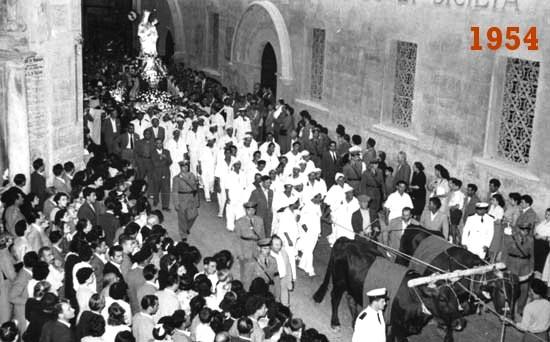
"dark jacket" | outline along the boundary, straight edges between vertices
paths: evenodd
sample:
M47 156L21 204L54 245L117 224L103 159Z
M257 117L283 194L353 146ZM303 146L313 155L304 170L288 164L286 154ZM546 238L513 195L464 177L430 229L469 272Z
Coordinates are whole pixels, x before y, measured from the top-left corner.
M30 190L31 192L36 194L38 197L40 201L39 208L42 208L43 203L46 199L47 194L46 193L46 179L41 175L37 172L36 171L31 174L30 179Z
M48 321L43 327L39 342L76 342L75 336L71 329L64 324L56 320L52 321Z
M96 225L97 223L97 207L94 203L93 208L88 202L84 202L81 206L78 211L77 216L80 219L85 219L89 220L92 224L92 225Z

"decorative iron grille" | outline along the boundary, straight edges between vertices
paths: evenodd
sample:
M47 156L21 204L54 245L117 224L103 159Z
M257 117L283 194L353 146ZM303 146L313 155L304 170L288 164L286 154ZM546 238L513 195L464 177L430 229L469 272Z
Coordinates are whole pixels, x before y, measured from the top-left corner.
M323 88L324 58L325 46L325 29L313 29L312 55L311 80L311 99L321 100L322 96Z
M506 71L502 111L498 141L497 153L501 157L509 161L520 164L527 164L529 161L537 92L540 63L535 61L531 61L515 58L508 58L507 62Z
M417 44L409 42L399 41L397 43L397 53L394 92L394 97L392 113L392 122L393 124L402 128L407 128L410 126L412 118L412 111L414 96L414 84L416 67L417 49Z

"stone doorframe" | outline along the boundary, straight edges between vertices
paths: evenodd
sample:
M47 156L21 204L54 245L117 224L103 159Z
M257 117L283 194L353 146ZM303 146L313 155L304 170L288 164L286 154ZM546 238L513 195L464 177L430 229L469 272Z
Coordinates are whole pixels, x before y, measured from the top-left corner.
M277 60L278 75L277 92L279 96L289 100L293 97L294 89L294 81L292 52L290 38L285 21L280 11L270 0L258 0L250 3L241 16L234 32L231 48L231 67L246 79L246 86L251 90L254 83L259 82L261 69L261 58L265 46L268 42L273 46Z

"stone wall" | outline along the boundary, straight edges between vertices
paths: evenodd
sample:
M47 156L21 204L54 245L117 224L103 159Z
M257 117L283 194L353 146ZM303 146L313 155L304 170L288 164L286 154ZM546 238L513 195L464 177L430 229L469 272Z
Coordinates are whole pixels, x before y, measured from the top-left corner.
M338 123L344 124L350 133L375 137L380 149L387 152L391 164L399 150L407 151L410 161L422 160L430 175L434 163L445 164L454 176L479 185L483 195L490 177L498 177L504 182L503 191L519 190L534 195L538 210L550 203L550 147L545 142L545 128L550 125L550 118L546 114L550 108L550 101L545 95L550 77L545 61L550 49L543 39L550 26L550 2L537 0L386 0L275 0L253 2L274 5L281 15L290 39L291 73L279 94L295 104L296 110L307 109L332 131ZM226 37L227 28L234 28L236 37L248 37L248 44L233 45L231 60L221 59L219 70L206 70L229 85L250 87L259 78L261 67L257 52L267 40L276 48L277 62L280 69L282 48L277 24L268 12L258 13L255 20L246 20L246 25L237 28L244 13L251 10L253 1L179 0L184 26L183 32L175 32L185 36L187 61L193 67L206 67L208 50L208 13L220 13L220 50L234 37ZM502 103L499 99L507 56L541 62L530 162L526 166L516 165L498 158L494 152ZM396 44L398 40L418 43L412 121L410 128L400 130L391 124L396 56ZM471 51L471 26L480 26L483 34L489 26L519 26L523 35L530 26L537 26L540 51L529 51L523 47L515 51ZM326 30L322 100L312 99L310 95L312 35L314 27Z
M56 163L71 160L77 164L83 163L82 101L81 4L78 0L33 1L15 1L16 24L9 29L5 28L0 31L0 50L4 51L0 63L4 65L2 77L8 81L3 101L8 100L2 114L7 120L7 146L9 157L10 176L19 173L30 174L32 160L42 157L47 165L47 174L51 177L51 167Z

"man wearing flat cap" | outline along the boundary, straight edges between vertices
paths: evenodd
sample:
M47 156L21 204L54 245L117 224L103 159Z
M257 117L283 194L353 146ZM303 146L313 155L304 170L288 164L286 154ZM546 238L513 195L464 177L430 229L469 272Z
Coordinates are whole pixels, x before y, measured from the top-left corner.
M360 188L360 193L368 195L371 199L370 206L375 212L379 212L382 208L382 202L386 197L384 183L384 179L382 173L382 171L378 168L379 162L377 159L372 159L369 163L366 170L362 173L361 177Z
M367 340L370 342L386 342L386 326L383 315L383 311L387 303L387 290L384 288L369 290L366 294L369 300L369 305L359 314L355 323L354 332L352 338L352 342L362 342Z
M235 232L239 240L239 249L236 257L239 259L241 272L241 279L244 279L245 275L244 273L246 264L254 260L257 253L257 242L266 238L263 219L259 216L256 215L257 203L250 201L245 203L244 202L245 215L239 218L235 223Z
M462 245L466 247L471 252L477 255L482 259L486 258L488 250L493 238L495 218L487 213L489 207L488 203L482 202L476 203L476 213L468 218L463 228L462 240Z
M262 278L270 288L270 292L274 293L274 286L279 276L276 259L271 254L271 238L263 238L257 241L257 245L259 250L258 254L249 262L245 265L245 277L242 281L245 288L249 288L251 282L257 278Z
M342 173L345 175L347 183L354 189L354 195L359 195L361 192L361 181L363 172L366 170L366 166L361 160L361 148L357 146L352 146L349 150L350 161L343 166Z
M535 259L535 250L531 224L526 223L522 223L517 227L509 228L504 228L502 259L505 263L508 270L513 274L518 275L520 293L516 307L516 315L521 317L527 301L529 285L531 277L534 271Z
M180 173L172 179L172 199L178 215L178 226L181 238L186 239L198 215L198 211L199 203L197 191L199 182L197 177L192 173L190 171L190 164L188 160L184 160L179 163L180 167Z

